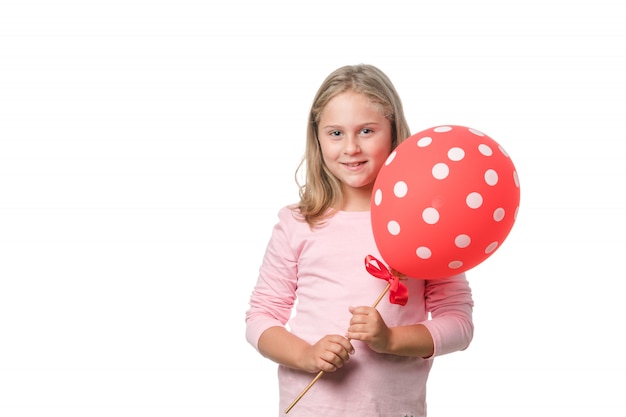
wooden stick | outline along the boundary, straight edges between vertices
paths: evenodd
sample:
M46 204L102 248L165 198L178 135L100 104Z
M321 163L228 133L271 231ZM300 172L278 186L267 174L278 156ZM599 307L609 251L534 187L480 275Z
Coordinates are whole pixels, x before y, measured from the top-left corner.
M286 408L285 413L288 413L309 390L322 376L325 373L322 369L316 376L305 388L291 404ZM389 290L391 286L391 282L388 282L386 287L371 307L376 308L382 299Z
M391 286L391 282L388 282L387 286L379 296L375 302L373 303L372 308L376 308L377 306L385 295L389 290Z

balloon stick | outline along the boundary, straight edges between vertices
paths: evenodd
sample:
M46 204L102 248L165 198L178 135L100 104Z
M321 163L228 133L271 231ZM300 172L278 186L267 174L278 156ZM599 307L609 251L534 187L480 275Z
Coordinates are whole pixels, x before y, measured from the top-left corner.
M292 403L286 408L285 413L288 413L320 378L321 378L324 373L322 369L316 376L304 389ZM391 282L388 282L387 286L381 293L371 307L376 308L382 299L389 290L391 286Z

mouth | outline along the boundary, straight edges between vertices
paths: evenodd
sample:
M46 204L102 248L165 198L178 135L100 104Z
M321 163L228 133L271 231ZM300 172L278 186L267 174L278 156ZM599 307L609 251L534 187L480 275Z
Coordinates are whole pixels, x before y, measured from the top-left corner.
M365 164L367 162L360 161L362 162L357 162L343 163L344 166L351 168L355 168Z

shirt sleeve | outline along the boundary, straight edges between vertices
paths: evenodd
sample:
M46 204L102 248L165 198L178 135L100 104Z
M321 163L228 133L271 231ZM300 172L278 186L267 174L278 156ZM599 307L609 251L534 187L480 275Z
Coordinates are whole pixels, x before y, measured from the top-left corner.
M449 278L426 281L425 297L426 307L432 318L422 323L432 335L435 347L433 357L442 355L457 351L464 350L468 347L473 337L474 328L472 319L473 301L470 287L464 273Z
M272 326L285 326L290 317L296 297L297 279L297 259L293 249L290 244L290 236L289 225L293 224L292 213L289 208L283 208L279 213L279 221L274 227L260 268L257 282L250 297L249 308L246 314L246 338L249 343L258 350L258 341L263 332Z

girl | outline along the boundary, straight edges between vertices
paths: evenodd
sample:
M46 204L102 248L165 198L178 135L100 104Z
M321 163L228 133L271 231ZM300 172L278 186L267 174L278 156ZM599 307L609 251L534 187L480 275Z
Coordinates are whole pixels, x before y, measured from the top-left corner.
M305 183L300 187L300 203L281 208L264 257L246 316L246 338L260 353L278 364L280 415L327 417L426 417L426 382L435 356L467 348L473 336L471 291L464 274L437 280L404 279L409 291L408 302L403 306L383 301L375 308L369 307L386 285L385 281L372 277L364 267L364 257L370 254L380 259L373 236L369 211L373 186L378 172L392 150L410 134L399 96L387 76L373 65L343 66L330 74L319 88L310 111L305 154L298 171L306 168ZM321 370L325 373L293 407L293 402Z

